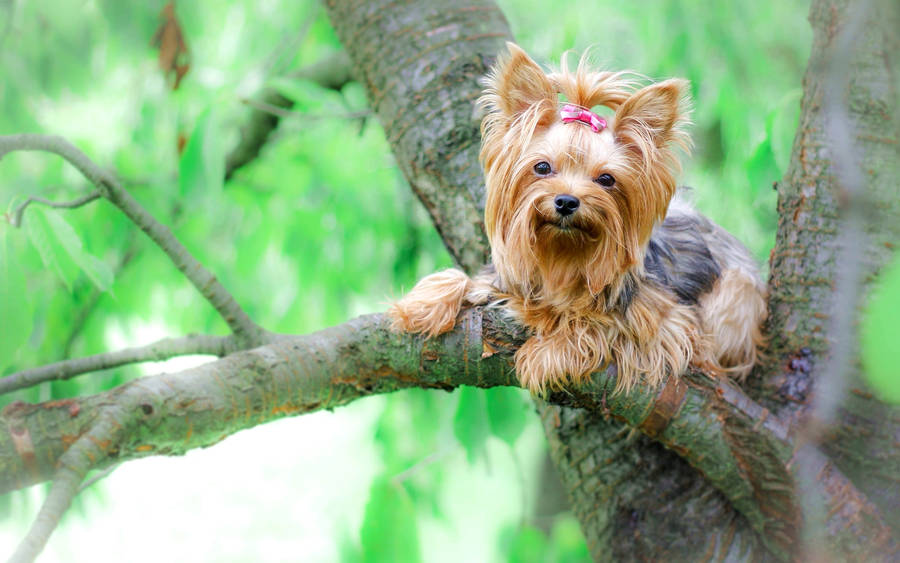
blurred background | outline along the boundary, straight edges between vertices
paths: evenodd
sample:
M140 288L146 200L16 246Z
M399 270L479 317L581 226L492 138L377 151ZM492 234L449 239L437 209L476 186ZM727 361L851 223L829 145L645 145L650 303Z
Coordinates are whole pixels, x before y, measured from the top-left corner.
M0 133L39 132L65 136L110 171L215 274L257 322L274 332L307 333L377 310L432 271L452 265L450 258L394 163L381 128L367 113L363 88L352 82L330 90L297 74L341 49L318 2L196 0L166 12L164 2L1 0L0 5ZM527 394L516 389L463 389L452 393L413 391L366 399L341 409L288 419L239 433L214 447L177 458L153 458L126 463L79 496L40 560L355 561L576 561L588 558L583 539L547 468L543 435ZM546 2L501 0L517 42L543 64L558 64L562 52L592 47L599 65L612 69L630 68L653 78L684 77L692 82L694 154L681 176L699 208L741 238L764 264L775 236L775 182L785 171L798 118L802 78L811 42L806 3L793 0L705 4L675 0L624 3L595 1L561 3L548 10ZM102 200L71 211L31 205L17 229L9 219L30 194L61 201L87 194L91 186L58 158L41 153L15 153L0 160L0 202L7 214L0 235L0 374L191 332L225 334L226 326L157 248L112 206ZM141 375L175 371L210 359L197 357L107 371L0 397L0 408L14 400L38 401L99 392ZM253 108L278 113L281 123L258 156L224 182L225 162ZM0 496L0 547L8 555L27 530L47 487ZM265 88L294 103L281 111L259 101Z

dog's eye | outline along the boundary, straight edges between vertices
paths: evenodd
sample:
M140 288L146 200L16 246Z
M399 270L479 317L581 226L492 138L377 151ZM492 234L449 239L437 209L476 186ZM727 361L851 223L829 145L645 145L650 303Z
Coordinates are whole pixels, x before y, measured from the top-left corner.
M606 187L610 187L615 184L615 180L613 176L609 174L602 174L597 177L594 181L602 186Z
M545 161L541 161L534 165L533 169L535 173L539 176L546 176L548 175L553 171L549 163Z

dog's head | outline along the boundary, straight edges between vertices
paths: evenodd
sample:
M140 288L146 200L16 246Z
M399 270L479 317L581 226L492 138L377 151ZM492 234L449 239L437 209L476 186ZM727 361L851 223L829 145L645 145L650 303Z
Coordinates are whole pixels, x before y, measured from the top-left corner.
M526 295L558 299L563 293L588 291L595 296L643 261L643 252L655 224L663 218L675 190L675 174L679 166L675 147L688 148L689 140L682 127L688 119L681 102L688 83L674 79L637 89L628 74L591 71L583 59L574 72L567 69L564 58L561 71L547 74L516 45L508 44L508 52L501 56L486 79L487 89L479 101L486 113L482 125L482 157L487 187L485 222L495 265L504 281ZM602 105L614 112L604 119L590 109Z

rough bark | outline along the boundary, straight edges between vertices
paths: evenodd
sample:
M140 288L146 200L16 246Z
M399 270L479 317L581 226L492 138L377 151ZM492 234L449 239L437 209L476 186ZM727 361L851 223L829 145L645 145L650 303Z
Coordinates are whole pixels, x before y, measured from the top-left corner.
M466 310L455 330L435 339L393 332L382 315L369 315L313 334L281 337L278 341L179 373L146 377L97 395L30 405L18 401L4 408L0 419L11 432L0 436L0 492L50 478L58 460L70 443L82 435L110 405L123 413L118 439L105 447L111 462L147 455L178 455L192 448L210 445L230 433L284 416L337 407L361 397L409 387L452 389L462 384L483 387L517 384L512 368L512 354L524 340L526 334L495 308ZM574 406L611 416L643 430L680 454L734 499L762 531L767 525L764 511L748 502L754 488L784 489L789 479L785 465L792 451L783 428L727 381L712 381L698 373L689 379L671 378L663 389L638 389L626 395L613 393L616 370L607 370L583 385L550 395L550 403ZM780 470L743 474L735 464L749 456L781 458ZM735 443L722 420L741 419L759 430L743 443ZM690 430L705 426L704 434ZM761 478L758 484L744 478Z
M864 241L850 250L859 253L862 281L867 286L890 258L900 231L900 112L900 76L900 7L895 3L883 1L853 3L845 0L815 0L809 14L815 37L804 86L801 117L789 169L778 187L779 226L771 260L769 329L772 345L762 384L756 392L779 415L801 417L813 400L812 384L829 364L836 337L853 342L850 378L844 398L831 431L825 436L824 447L829 456L884 512L895 531L900 529L900 409L879 402L862 380L855 345L857 338L855 324L847 323L847 330L836 336L830 319L835 305L835 281L842 268L842 228L854 205L861 207ZM826 120L834 117L827 95L845 96L851 137L836 139ZM841 159L859 167L863 179L861 194L850 194L842 183L836 161ZM859 16L858 33L844 46L849 25ZM829 77L837 71L842 82L829 83ZM836 57L845 57L843 66L835 69ZM828 87L839 90L829 94ZM820 394L833 391L822 388Z
M581 523L592 558L596 561L618 561L759 560L767 558L768 553L743 516L737 514L726 497L709 487L679 456L644 436L636 435L628 425L614 423L598 414L576 409L544 405L541 414L553 458L569 493L572 509ZM698 537L697 530L705 530Z

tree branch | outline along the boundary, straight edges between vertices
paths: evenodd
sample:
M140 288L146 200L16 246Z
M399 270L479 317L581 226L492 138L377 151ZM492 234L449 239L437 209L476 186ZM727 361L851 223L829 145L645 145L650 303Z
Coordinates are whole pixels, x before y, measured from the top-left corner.
M286 109L263 102L248 98L241 101L259 111L266 112L281 118L302 117L305 121L328 119L345 120L358 119L372 115L372 110L366 109L352 112L329 114L310 114Z
M210 303L222 317L236 336L248 344L259 344L268 340L272 336L251 320L230 294L206 268L200 264L174 236L169 229L160 223L135 200L119 183L114 177L97 166L82 152L62 137L34 134L0 135L0 158L13 151L44 151L59 155L71 164L99 189L103 196L117 207L155 242L169 257L173 263Z
M606 416L600 416L587 410L542 403L539 408L552 459L559 470L573 513L581 523L588 548L595 561L762 561L774 559L745 517L736 512L728 498L698 476L697 471L672 451Z
M90 295L84 300L70 324L70 329L62 348L61 357L70 357L72 347L94 311L104 292L92 285ZM122 254L113 269L113 278L117 279L138 253L137 232L130 229Z
M250 114L246 122L241 128L241 137L239 143L226 157L226 180L231 178L236 171L256 158L272 132L278 125L283 116L272 110L288 111L294 106L294 101L282 95L276 89L265 89L252 104L257 107ZM345 84L351 81L351 68L345 52L338 52L324 58L320 61L292 74L293 78L309 80L327 89L341 90Z
M198 354L205 355L224 356L239 349L239 341L233 335L225 336L201 335L189 335L178 338L166 338L147 345L123 349L117 351L61 361L30 369L23 370L0 378L0 395L49 381L66 380L78 375L112 368L124 365L152 361L162 361L178 356Z
M58 525L61 518L70 505L72 500L80 490L79 486L90 469L99 461L106 457L105 444L112 443L123 428L116 423L112 415L101 417L85 434L81 435L59 459L58 468L55 472L51 489L29 531L10 559L10 563L29 563L35 560ZM106 413L112 413L115 408L109 407Z
M800 120L789 167L778 187L779 224L771 264L768 332L774 336L760 377L747 380L752 394L781 417L803 421L816 393L822 411L812 416L836 420L834 427L822 434L820 425L813 433L822 437L824 451L874 504L879 505L896 533L900 533L900 490L895 476L900 473L900 408L882 403L863 380L858 359L858 310L854 303L866 294L880 269L891 260L900 232L897 203L900 199L900 108L897 78L900 74L897 30L900 26L900 8L895 1L871 0L859 23L853 20L861 4L842 0L812 0L809 17L813 30L813 45L805 77ZM846 219L861 213L863 217L855 234L846 230ZM852 366L846 383L828 376L845 370ZM853 42L853 26L861 24L862 31ZM856 167L863 176L847 176Z
M382 315L366 316L311 335L292 337L175 374L141 378L99 395L31 405L19 402L9 405L0 415L0 426L12 429L0 438L0 493L50 478L72 440L90 433L99 421L110 420L124 431L108 442L89 470L147 455L179 455L194 447L209 446L236 431L282 417L337 407L362 397L412 387L449 390L463 384L484 387L517 384L511 365L513 352L527 335L495 309L477 309L466 310L455 330L435 339L392 333ZM582 386L548 397L553 403L576 407L621 419L679 454L721 491L742 512L768 548L785 558L795 537L797 512L793 502L792 476L789 467L794 449L782 424L727 380L712 381L701 375L670 379L661 391L639 388L628 394L613 394L616 370L606 370ZM839 490L860 502L844 502L829 518L829 526L855 526L854 533L868 541L891 541L878 512L853 493L852 485L844 480ZM884 542L875 544L884 553Z
M36 196L30 196L21 204L16 209L13 213L10 219L10 223L15 227L20 227L25 209L32 203L40 203L55 208L66 208L68 209L80 207L103 196L99 190L95 190L88 194L69 201L61 202L57 202Z

